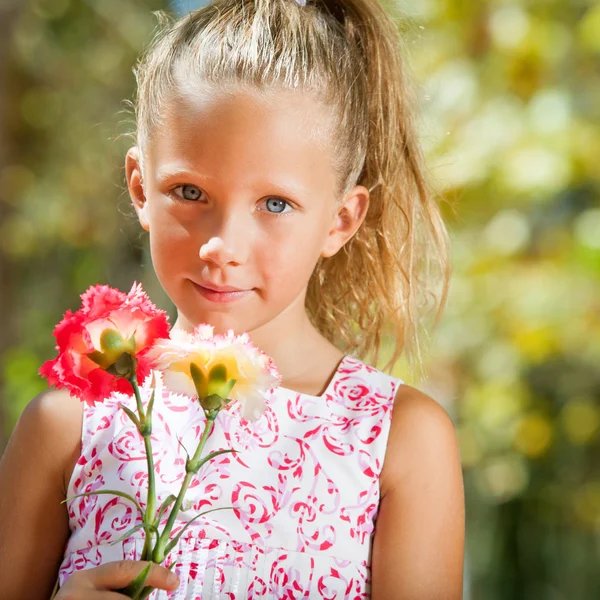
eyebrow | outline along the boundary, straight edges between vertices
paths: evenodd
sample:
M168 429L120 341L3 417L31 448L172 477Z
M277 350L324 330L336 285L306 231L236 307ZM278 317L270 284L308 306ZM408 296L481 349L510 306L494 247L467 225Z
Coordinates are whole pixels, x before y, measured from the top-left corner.
M159 183L161 184L170 179L180 177L184 178L189 177L209 181L217 178L210 176L195 171L181 167L162 167L157 170L156 176ZM299 198L305 198L311 195L310 191L302 186L291 183L282 184L274 181L269 180L265 187L269 187L273 189L273 193Z
M208 180L213 179L213 178L195 171L191 170L181 167L162 167L157 170L157 180L161 183L171 178L178 177L183 177L190 176L196 178Z

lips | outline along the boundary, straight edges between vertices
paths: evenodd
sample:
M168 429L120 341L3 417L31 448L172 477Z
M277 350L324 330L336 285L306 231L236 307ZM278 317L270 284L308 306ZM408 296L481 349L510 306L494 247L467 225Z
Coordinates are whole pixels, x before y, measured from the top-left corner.
M207 282L203 282L198 284L200 286L213 291L221 293L228 292L236 292L247 291L247 289L243 289L229 286L218 286Z
M199 284L192 282L201 297L213 303L222 304L228 304L234 302L252 294L252 289L248 290L242 290L228 286L224 286L220 287L205 283ZM217 288L216 290L212 289L213 287Z

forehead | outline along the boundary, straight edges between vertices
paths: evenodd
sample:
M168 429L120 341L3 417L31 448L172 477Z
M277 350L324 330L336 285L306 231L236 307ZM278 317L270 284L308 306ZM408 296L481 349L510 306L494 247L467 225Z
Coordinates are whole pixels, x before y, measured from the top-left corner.
M332 116L328 107L310 95L296 90L271 90L264 92L252 89L233 88L228 90L195 87L179 93L166 102L161 125L152 134L152 141L146 153L153 169L169 164L180 168L201 169L217 177L224 176L244 180L254 176L280 176L311 180L322 185L334 185L335 179L331 149Z

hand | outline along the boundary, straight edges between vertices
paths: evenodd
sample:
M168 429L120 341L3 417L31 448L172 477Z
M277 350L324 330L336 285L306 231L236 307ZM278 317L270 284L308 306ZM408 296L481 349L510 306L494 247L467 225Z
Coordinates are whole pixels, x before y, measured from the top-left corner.
M127 597L113 590L124 588L137 576L148 563L147 561L139 561L123 560L110 562L91 569L74 572L59 591L54 600L122 600ZM153 563L145 585L165 590L176 590L179 584L179 577L165 568Z

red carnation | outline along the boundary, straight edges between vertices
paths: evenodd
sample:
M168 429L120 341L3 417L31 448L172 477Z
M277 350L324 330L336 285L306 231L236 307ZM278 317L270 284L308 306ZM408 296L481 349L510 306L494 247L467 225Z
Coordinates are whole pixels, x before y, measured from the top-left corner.
M58 357L45 363L38 372L52 385L69 390L70 394L91 405L104 399L114 391L130 394L133 390L129 381L122 376L116 376L124 364L123 357L129 359L129 364L136 364L137 381L143 382L154 364L145 356L157 338L169 338L168 316L151 302L143 290L141 284L134 283L128 295L106 285L91 286L81 297L83 306L76 312L67 311L53 333L57 341Z

